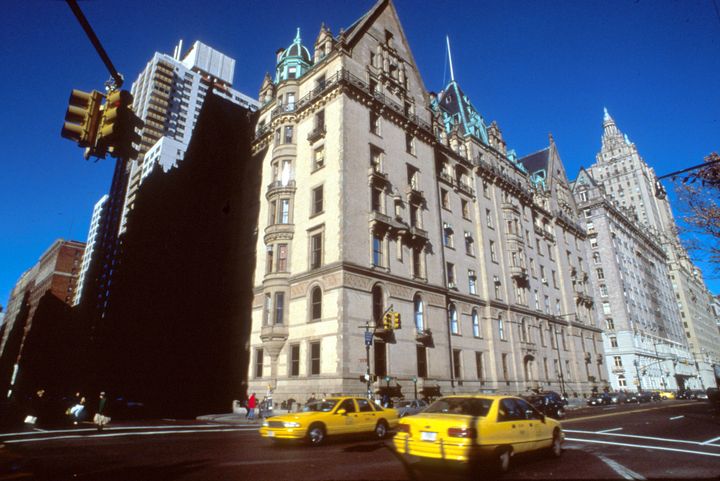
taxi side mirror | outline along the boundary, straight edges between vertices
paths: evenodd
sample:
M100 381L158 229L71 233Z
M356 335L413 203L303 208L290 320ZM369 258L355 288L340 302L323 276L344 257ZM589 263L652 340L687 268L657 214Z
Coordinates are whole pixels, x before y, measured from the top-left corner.
M336 414L341 415L347 415L347 411L344 409L339 409L336 413Z

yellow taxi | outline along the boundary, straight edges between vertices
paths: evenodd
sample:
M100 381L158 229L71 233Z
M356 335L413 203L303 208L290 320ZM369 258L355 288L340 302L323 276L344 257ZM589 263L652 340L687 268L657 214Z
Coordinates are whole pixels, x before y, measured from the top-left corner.
M676 393L672 391L661 391L658 393L661 399L676 399Z
M398 453L408 460L416 459L436 460L462 464L471 463L472 468L477 463L489 462L492 468L505 473L509 468L511 455L545 449L553 458L561 455L564 436L560 422L542 414L526 401L517 397L502 395L469 394L443 397L434 402L420 414L404 417L399 422L393 442Z
M373 433L377 437L382 439L386 436L389 430L395 428L399 419L397 411L391 408L383 408L374 402L362 397L331 397L309 403L303 407L301 412L270 417L264 421L260 431L262 437L274 440L305 440L311 445L320 445L329 436L363 433Z

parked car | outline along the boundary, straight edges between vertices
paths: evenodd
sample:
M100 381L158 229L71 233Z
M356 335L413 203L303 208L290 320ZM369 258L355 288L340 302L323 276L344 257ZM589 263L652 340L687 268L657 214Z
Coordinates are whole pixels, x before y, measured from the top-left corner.
M552 391L546 391L535 394L526 396L523 397L531 404L543 414L555 419L562 419L565 415L565 406L567 405L567 401L562 398L559 393Z
M551 457L559 457L562 452L563 433L560 422L545 416L523 399L511 396L474 394L476 395L454 395L440 398L419 414L402 418L398 424L393 442L396 450L403 457L412 457L455 465L471 465L472 471L480 474L489 467L504 473L509 469L511 456L534 450L546 451Z
M402 400L395 403L395 408L398 412L399 417L404 417L404 416L417 414L427 407L428 405L425 401L421 400Z
M650 391L649 394L651 398L651 401L662 401L663 399L660 392L656 391Z
M398 424L398 412L392 408L384 408L362 397L333 397L305 404L301 412L275 416L266 419L259 431L261 436L275 441L280 440L305 440L311 445L316 446L322 444L328 436L364 433L372 433L379 439L383 438Z
M679 389L675 394L675 399L679 399L686 400L696 399L696 394L692 391L689 389Z
M676 399L676 393L672 391L666 390L667 391L662 391L658 392L658 395L663 399Z
M713 387L707 389L706 393L707 399L715 408L720 409L720 389Z
M647 392L642 391L644 392L640 392L630 393L629 392L627 402L631 402L642 403L649 402L653 399L651 399L651 395Z
M626 403L628 398L627 394L623 392L613 392L615 393L610 393L611 403L614 404L619 404Z
M607 393L603 392L603 393L596 394L587 399L587 404L592 406L597 405L608 405L612 403L611 396Z
M695 390L693 391L692 392L692 399L701 400L707 400L709 399L709 395L707 391L699 390Z

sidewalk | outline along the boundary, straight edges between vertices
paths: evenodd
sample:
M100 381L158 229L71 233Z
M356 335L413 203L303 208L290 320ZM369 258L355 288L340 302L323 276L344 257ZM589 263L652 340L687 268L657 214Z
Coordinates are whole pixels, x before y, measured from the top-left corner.
M211 414L199 416L196 418L197 420L222 424L233 424L253 426L261 426L262 420L256 416L256 419L247 419L245 413L224 413L220 414ZM273 411L273 415L269 417L285 414L289 411L278 409Z

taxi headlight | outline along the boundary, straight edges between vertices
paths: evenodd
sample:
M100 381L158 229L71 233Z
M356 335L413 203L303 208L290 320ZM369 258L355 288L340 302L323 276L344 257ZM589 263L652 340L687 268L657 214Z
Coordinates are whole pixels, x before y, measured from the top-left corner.
M296 428L300 427L300 423L296 422L284 422L283 425L286 428Z
M266 419L264 422L263 420L262 426L265 427L269 427L269 423Z

